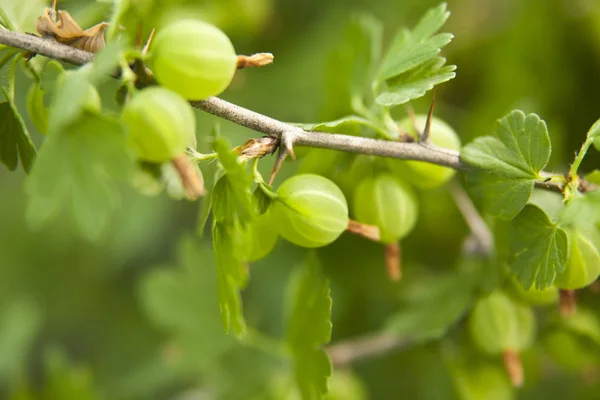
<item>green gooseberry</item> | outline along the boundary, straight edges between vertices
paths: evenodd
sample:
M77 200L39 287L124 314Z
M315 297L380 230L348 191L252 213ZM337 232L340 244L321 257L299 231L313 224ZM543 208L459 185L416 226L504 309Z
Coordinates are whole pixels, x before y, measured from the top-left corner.
M519 299L528 304L537 305L556 304L559 299L559 289L553 285L543 289L539 289L532 287L529 289L525 289L522 284L519 283L515 277L510 277L510 287L512 291Z
M393 159L388 159L388 168L403 179L418 188L423 189L431 189L442 185L450 180L457 173L454 169L420 161L408 161ZM461 142L455 131L444 121L433 116L429 136L432 143L437 146L452 150L459 151L461 147ZM409 133L416 140L418 140L418 135L410 119L406 118L398 122L398 126L404 131ZM416 115L416 124L418 128L424 128L426 123L427 115Z
M469 328L475 344L483 351L490 355L496 355L508 351L520 351L530 346L535 334L535 317L531 308L514 300L501 291L494 291L478 301L474 307L469 318Z
M159 84L179 94L189 100L200 100L217 95L224 91L230 84L237 68L237 56L230 40L225 33L213 25L197 20L185 19L174 22L159 30L154 39L150 49L149 64L154 75Z
M381 242L386 243L393 243L410 233L416 224L418 217L418 203L415 195L409 186L400 181L392 174L384 173L362 180L355 189L353 201L353 215L358 222L378 226L380 230Z
M560 289L571 290L583 288L594 282L598 277L600 273L600 254L590 239L581 232L575 230L568 232L569 242L569 257L564 271L556 277L554 285Z
M346 229L349 223L347 202L340 188L328 179L318 175L310 174L296 175L282 183L277 191L278 198L271 207L273 222L281 236L290 242L302 247L312 248L321 247L334 242Z
M123 118L129 133L129 141L141 160L159 163L166 162L183 153L188 145L195 140L195 117L192 109L188 102L176 93L160 87L151 87L134 94L132 98L125 106L123 112Z

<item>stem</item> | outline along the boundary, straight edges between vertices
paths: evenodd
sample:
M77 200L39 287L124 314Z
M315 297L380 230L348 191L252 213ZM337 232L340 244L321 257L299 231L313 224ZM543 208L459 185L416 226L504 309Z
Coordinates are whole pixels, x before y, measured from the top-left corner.
M264 194L272 200L276 200L278 196L272 189L265 181L261 173L259 172L258 167L259 158L253 158L252 161L251 167L254 181L257 183L258 187L262 190Z
M187 148L187 153L192 157L194 161L198 162L216 159L218 158L218 153L215 152L206 154L200 153L195 150L191 148Z
M248 327L246 336L244 336L241 340L244 344L279 358L289 359L291 356L287 348L283 342L274 338L267 336L255 329Z
M587 138L585 142L583 144L580 150L577 154L575 159L572 165L571 166L569 174L573 178L577 177L578 170L589 148L593 143L593 139Z
M363 336L327 346L326 350L330 357L333 365L337 367L341 367L346 366L357 360L371 357L388 353L392 350L400 349L409 345L410 341L406 339L387 332L383 332Z

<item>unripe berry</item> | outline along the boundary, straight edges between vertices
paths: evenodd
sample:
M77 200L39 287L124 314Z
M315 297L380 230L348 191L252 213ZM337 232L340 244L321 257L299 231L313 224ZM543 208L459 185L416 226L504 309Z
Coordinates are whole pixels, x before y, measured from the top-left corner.
M324 246L334 241L346 230L349 221L347 202L341 190L331 181L321 176L310 174L301 174L284 181L277 190L278 198L272 206L272 220L280 235L290 242L302 247L314 248Z
M520 299L528 304L536 305L551 304L557 303L559 299L559 289L553 285L543 289L539 289L532 287L529 289L525 289L522 284L516 280L513 276L511 279L511 287L514 293Z
M195 116L188 102L174 92L158 87L152 87L136 93L125 107L123 113L123 118L129 132L129 141L140 159L147 161L159 163L170 161L185 151L188 144L195 140Z
M495 291L478 301L472 311L469 320L470 331L476 345L483 351L491 355L496 355L508 351L519 351L525 349L532 343L535 330L535 317L530 307L516 302L502 292Z
M378 226L380 230L381 241L385 243L393 243L407 235L415 226L418 216L418 203L412 190L405 184L401 182L391 174L384 173L363 180L355 189L353 203L353 215L358 222Z
M266 213L258 216L244 231L245 257L245 261L249 262L253 262L261 259L268 255L274 248L277 242L279 236L274 227L271 216L271 212L267 211Z
M237 67L237 57L233 46L227 35L216 27L205 22L194 20L179 20L159 30L152 43L149 58L149 63L156 80L163 86L178 93L188 100L200 100L219 94L227 88L232 80Z
M442 185L451 179L457 173L454 169L420 161L408 161L388 159L388 167L395 173L400 176L409 183L420 189L431 189ZM433 144L447 149L459 151L461 147L461 143L457 134L447 123L440 119L433 117L429 134L429 138ZM410 119L406 118L397 123L401 130L409 133L418 141L417 133ZM418 115L416 118L416 124L419 129L423 129L426 123L427 115Z
M579 289L589 285L595 281L600 273L600 255L591 240L580 232L573 231L569 233L569 245L570 249L569 256L564 272L557 276L554 283L558 288L569 290Z

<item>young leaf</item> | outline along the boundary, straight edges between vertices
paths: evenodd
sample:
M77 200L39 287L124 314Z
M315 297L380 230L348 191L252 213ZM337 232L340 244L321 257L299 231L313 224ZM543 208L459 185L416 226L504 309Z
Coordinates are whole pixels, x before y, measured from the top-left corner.
M444 46L452 40L453 35L448 33L434 34L447 20L449 13L446 9L446 3L442 3L437 7L430 9L419 22L413 31L401 30L393 40L384 58L379 70L376 81L376 88L385 83L383 90L377 94L376 102L385 106L391 106L405 103L412 99L420 97L437 84L450 80L455 77L455 66L444 66L446 59L441 57L436 57Z
M598 150L600 150L600 120L599 118L592 126L589 130L587 134L587 138L591 140L593 140L594 147Z
M24 120L17 109L12 96L8 90L2 88L2 92L7 101L0 103L0 161L7 166L9 170L15 170L18 164L19 158L22 167L25 172L29 173L36 155L36 149L32 142Z
M391 106L403 104L409 101L423 96L436 85L453 79L456 75L455 71L456 66L452 65L444 66L446 59L442 57L435 57L416 68L400 75L388 81L386 88L376 98L377 103L384 106Z
M231 328L236 336L241 337L246 334L246 327L243 314L241 298L239 290L245 286L247 281L247 274L246 267L242 260L241 231L233 225L220 222L215 220L213 224L212 237L217 270L218 290L219 305L223 324L226 333L230 333Z
M360 99L370 83L371 78L374 72L374 66L380 59L382 35L382 26L376 19L367 15L354 15L349 22L343 34L342 40L335 48L328 60L325 81L325 91L326 101L323 114L323 118L336 118L353 112L353 102Z
M224 139L217 139L213 145L225 172L218 180L215 185L211 197L213 217L218 221L225 222L229 224L235 224L239 223L243 225L250 223L254 216L254 206L252 202L252 195L251 188L252 180L250 175L237 160L237 156L232 152L229 143Z
M536 206L528 204L512 222L511 247L513 258L509 266L511 271L519 280L526 290L533 285L538 289L543 289L551 285L559 273L563 272L567 261L568 251L568 240L566 232L551 221L544 211Z
M307 131L317 131L335 133L340 133L354 135L360 135L362 127L369 128L375 130L381 129L372 122L359 116L351 115L332 121L316 123L310 123L294 124Z
M481 199L490 213L506 219L513 219L525 205L531 195L536 180L542 179L540 173L549 160L551 148L546 123L534 114L525 115L521 110L515 110L496 122L495 136L487 136L478 138L464 147L461 153L461 160L477 169L470 171L467 175L467 183L474 197Z
M127 151L125 136L119 123L111 118L89 113L85 113L62 131L49 136L41 150L26 183L26 190L29 196L27 215L28 222L36 227L48 222L62 209L70 210L82 235L90 240L99 240L107 226L110 215L118 204L118 195L115 181L126 180L133 165L133 158Z
M288 292L291 300L287 334L287 342L294 358L294 367L297 385L304 400L320 399L327 391L327 380L331 373L331 362L321 346L329 342L331 335L331 299L328 281L323 275L319 264L313 253L309 259L304 269L300 270L292 278Z

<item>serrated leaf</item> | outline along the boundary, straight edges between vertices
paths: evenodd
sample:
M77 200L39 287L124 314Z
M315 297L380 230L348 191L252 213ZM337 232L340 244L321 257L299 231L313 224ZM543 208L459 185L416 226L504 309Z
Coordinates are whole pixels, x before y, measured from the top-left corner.
M142 304L151 320L157 325L172 333L178 338L184 338L191 337L195 338L194 354L202 354L202 358L195 362L200 362L205 366L209 366L215 359L232 345L233 341L223 333L219 311L217 288L215 284L217 277L210 249L205 247L195 238L187 236L180 242L178 254L179 266L175 267L155 269L144 276L139 287Z
M90 240L99 240L106 229L111 214L118 205L118 193L115 182L126 180L133 165L133 159L127 148L124 134L121 125L111 118L86 112L62 131L48 137L39 154L26 184L26 191L29 196L27 215L28 222L34 227L38 227L50 221L62 208L70 211L82 235Z
M444 66L446 59L441 57L436 57L414 69L398 76L388 82L385 89L377 96L376 101L378 104L389 107L406 103L411 100L424 96L426 92L432 89L436 85L453 79L456 75L455 71L456 66L452 65Z
M213 218L217 221L224 222L228 224L239 224L244 225L252 221L255 215L251 189L252 180L250 175L238 161L237 156L233 153L229 144L225 139L218 139L214 142L213 146L219 157L219 160L225 172L217 181L213 189L211 197Z
M24 171L29 173L36 155L36 149L32 142L24 120L17 109L12 96L6 89L2 88L2 92L7 101L0 103L0 161L7 166L8 170L16 170L19 160Z
M220 222L214 221L213 225L212 236L217 272L219 306L223 325L226 333L230 333L231 329L236 336L241 337L246 334L246 327L243 313L240 293L240 289L246 285L247 279L247 273L246 266L243 261L241 231L233 225Z
M467 182L470 190L474 197L481 199L490 213L506 219L511 219L524 207L532 192L536 180L542 179L540 173L547 163L550 156L550 140L545 122L534 114L525 115L522 111L516 109L498 121L495 129L494 136L487 136L478 138L464 147L461 153L461 160L476 169L467 173Z
M315 255L311 254L306 266L292 277L288 291L290 300L287 332L286 339L294 359L294 367L297 385L304 400L320 399L327 391L327 380L331 373L331 364L329 358L322 348L323 345L329 342L331 335L331 300L328 280L323 275Z
M566 232L551 221L549 217L537 206L528 204L512 222L511 245L513 256L509 266L511 271L518 279L526 290L534 285L538 289L543 289L551 285L559 273L563 272L567 261L568 251L568 240Z
M448 33L444 33L432 36L444 24L450 14L446 9L446 3L442 3L437 7L430 9L422 18L412 32L407 30L401 30L394 38L384 58L377 76L378 83L388 80L419 66L427 62L438 54L444 46L452 40L453 35Z
M443 276L437 276L429 279L411 280L410 287L405 287L406 292L402 292L402 302L397 312L389 318L386 324L386 330L396 335L411 341L422 341L435 340L444 336L450 327L456 323L464 314L473 300L473 296L469 282L458 275L447 274Z
M374 18L367 15L353 15L350 20L342 35L342 39L335 47L327 62L325 78L325 95L326 99L323 114L323 118L336 118L352 112L354 99L360 99L370 84L371 78L374 72L374 67L381 55L382 25Z

